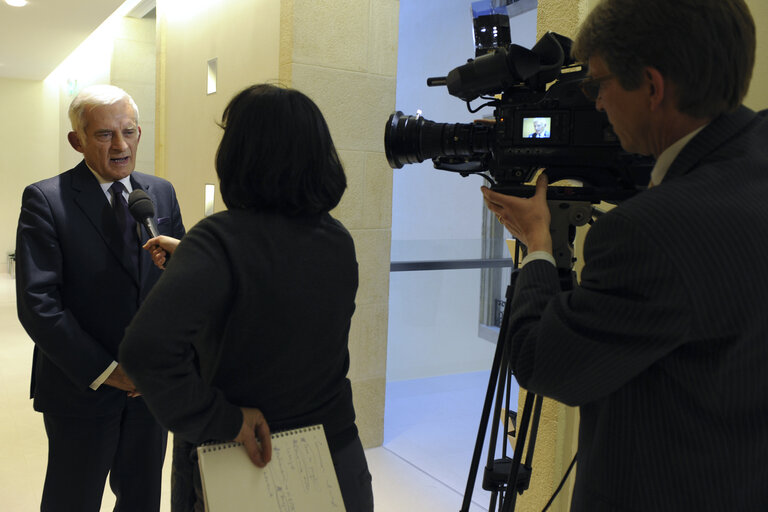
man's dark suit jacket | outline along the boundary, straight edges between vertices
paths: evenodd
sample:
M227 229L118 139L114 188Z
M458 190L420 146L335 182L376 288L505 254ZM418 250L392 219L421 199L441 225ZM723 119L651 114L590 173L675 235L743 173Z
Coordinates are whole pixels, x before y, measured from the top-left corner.
M19 319L35 344L31 389L35 409L45 413L84 417L101 416L120 411L126 392L105 385L94 391L88 387L117 357L119 345L126 327L161 272L152 262L148 252L140 249L138 274L116 249L115 239L121 236L111 207L97 180L82 161L78 166L57 176L28 186L24 191L17 234L16 255L17 304ZM159 233L180 238L185 233L173 186L166 180L133 171L130 180L134 189L143 189L153 201ZM143 241L148 238L142 229Z
M768 511L768 233L768 110L757 114L743 107L716 119L690 141L675 160L661 184L632 198L597 220L586 237L580 287L561 294L554 266L544 261L532 261L519 272L511 305L510 332L512 366L522 387L580 408L579 454L572 511Z

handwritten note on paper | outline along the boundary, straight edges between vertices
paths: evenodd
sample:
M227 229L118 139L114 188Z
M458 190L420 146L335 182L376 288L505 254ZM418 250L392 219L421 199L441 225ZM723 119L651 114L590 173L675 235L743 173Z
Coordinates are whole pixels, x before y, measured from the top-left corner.
M206 445L198 447L198 456L207 512L245 512L251 510L270 512L345 512L343 501L322 425L314 426L272 434L273 458L265 468L258 468L252 464L241 444L232 442Z

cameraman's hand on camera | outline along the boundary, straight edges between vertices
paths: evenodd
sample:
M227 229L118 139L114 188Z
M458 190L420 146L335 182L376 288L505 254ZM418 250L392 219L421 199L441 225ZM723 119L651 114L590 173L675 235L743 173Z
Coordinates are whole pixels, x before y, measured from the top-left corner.
M513 236L527 247L529 253L537 251L545 251L552 254L552 241L550 231L551 214L547 202L547 193L548 179L545 173L541 173L536 182L536 191L534 196L530 198L522 198L501 194L493 191L486 187L481 187L487 207L496 215L498 219Z

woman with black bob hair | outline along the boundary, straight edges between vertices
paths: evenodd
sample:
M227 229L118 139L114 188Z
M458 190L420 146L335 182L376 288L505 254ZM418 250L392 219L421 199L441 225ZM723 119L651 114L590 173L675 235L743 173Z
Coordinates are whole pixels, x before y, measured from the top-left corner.
M264 466L271 458L270 432L319 424L323 424L347 512L369 512L373 510L371 479L355 422L351 385L346 376L349 366L348 337L359 276L352 237L342 224L328 213L340 200L347 182L325 120L317 107L304 93L263 83L243 90L230 101L222 116L223 135L215 162L226 210L201 220L180 242L166 237L153 238L146 246L160 267L165 261L165 251L174 257L131 323L121 344L120 360L160 422L175 434L172 485L172 511L203 510L195 447L208 440L241 441L255 465Z
M226 108L223 115L224 134L217 153L216 168L220 180L222 197L228 208L255 208L260 210L279 212L290 216L326 213L338 204L346 187L346 179L326 123L318 107L306 96L298 91L267 84L250 86L237 95Z

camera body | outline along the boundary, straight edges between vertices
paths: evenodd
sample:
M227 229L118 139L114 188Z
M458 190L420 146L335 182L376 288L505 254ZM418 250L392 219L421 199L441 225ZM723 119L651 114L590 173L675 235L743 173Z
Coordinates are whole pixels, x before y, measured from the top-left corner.
M528 184L540 169L546 169L550 183L565 179L578 181L582 186L551 186L548 191L550 199L617 201L630 197L647 184L652 164L648 157L630 154L623 150L605 114L595 109L595 104L582 93L581 86L588 70L570 59L570 39L548 32L531 51L515 45L475 59L451 71L446 78L429 78L428 85L447 85L450 94L469 102L482 95L487 101L484 106L494 106L493 119L464 123L435 123L418 116L404 116L400 111L390 115L385 131L385 151L392 169L431 158L436 168L466 175L488 172L493 189L507 194L525 197L532 195L534 187Z

